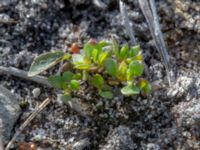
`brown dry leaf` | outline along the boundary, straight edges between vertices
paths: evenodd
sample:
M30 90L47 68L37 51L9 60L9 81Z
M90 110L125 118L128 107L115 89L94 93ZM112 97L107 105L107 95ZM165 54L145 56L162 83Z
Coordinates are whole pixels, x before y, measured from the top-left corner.
M19 144L19 150L37 150L37 147L35 143L29 142L31 143L23 142Z
M73 43L70 48L70 52L74 54L80 53L80 49L78 45L76 44L78 43Z

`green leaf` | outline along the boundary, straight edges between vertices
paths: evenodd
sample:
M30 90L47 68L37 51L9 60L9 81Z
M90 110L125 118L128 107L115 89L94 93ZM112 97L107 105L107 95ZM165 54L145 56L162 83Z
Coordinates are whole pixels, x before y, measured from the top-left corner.
M54 51L56 52L51 52L43 54L35 58L32 64L28 73L28 76L34 76L54 66L61 61L64 55L64 52L62 51Z
M126 63L124 61L122 62L121 63L119 67L119 72L123 75L125 75L127 70L127 66L128 67Z
M94 63L97 63L98 59L99 51L96 49L95 48L92 52L92 56Z
M122 94L128 96L136 94L139 94L140 93L140 89L136 86L131 84L132 85L128 85L122 88L121 91Z
M134 58L135 60L142 61L143 59L141 50Z
M80 88L80 83L76 80L71 80L70 85L71 89L75 90L79 90Z
M112 99L113 97L113 93L109 91L100 91L99 94L101 97L108 99Z
M82 76L82 80L85 81L89 78L89 74L88 71L84 70L83 69Z
M78 64L74 66L76 69L83 70L88 70L92 67L91 66L90 64Z
M102 89L104 84L104 80L102 76L98 74L97 74L93 76L91 82L91 84L99 90L101 90Z
M142 89L145 94L150 94L152 90L152 88L151 84L148 83L143 89Z
M149 82L145 79L141 78L138 83L138 84L141 89L145 87L148 83Z
M98 44L99 47L102 48L108 46L110 43L106 41L100 41Z
M112 40L112 48L114 53L117 59L119 56L119 46L117 42L113 37Z
M75 74L70 71L67 71L63 73L63 77L64 81L69 83L73 78L74 75Z
M105 91L109 91L113 88L107 84L104 83L103 88L101 88Z
M95 63L99 63L100 65L99 58L99 57L103 58L105 56L102 56L102 54L106 56L107 56L107 53L109 52L102 52L103 48L104 47L108 45L109 45L109 43L105 41L101 41L95 45L93 45L92 56L93 60ZM102 59L101 61L103 61Z
M100 65L102 65L108 56L109 54L109 52L108 51L100 53L99 58L98 56L98 61Z
M72 57L72 61L74 65L80 64L84 64L84 56L80 54L73 54Z
M59 75L53 75L55 76L50 76L48 79L49 83L50 82L53 87L61 89L66 87L63 77Z
M118 66L116 61L111 58L107 58L109 59L106 59L105 64L105 66L107 73L113 76L116 76L118 70Z
M83 48L84 52L84 53L88 59L89 58L92 56L92 52L94 48L94 45L90 44L91 43L86 43Z
M128 53L129 48L128 45L129 44L126 44L121 48L120 53L120 59L122 60L126 58Z
M85 44L83 49L84 51L85 56L88 58L92 57L92 54L94 49L98 50L98 52L99 54L102 50L102 46L104 46L104 43L101 43L101 46L99 43L95 44L92 44L88 42L88 43Z
M72 60L75 68L78 69L83 70L87 70L91 68L91 65L88 59L84 58L85 57L80 54L73 54L72 56Z
M70 94L66 93L62 95L61 98L62 101L65 102L72 100L72 98Z
M117 77L121 80L126 80L126 74L128 66L127 65L124 61L122 61L119 66L118 71Z
M139 82L139 86L142 91L146 94L150 94L152 90L151 84L145 79L140 79Z
M141 76L144 70L144 65L141 61L133 60L129 65L128 72L128 76Z
M131 70L129 69L128 68L126 75L127 73L127 79L128 81L132 81L133 79L133 74Z
M81 73L77 73L73 75L73 79L77 80L81 80L82 76Z
M68 59L71 58L71 55L67 53L65 53L62 59L62 61L70 60Z
M130 51L129 49L129 54L128 55L129 57L133 57L137 55L140 51L140 45L136 45L136 46L131 47Z

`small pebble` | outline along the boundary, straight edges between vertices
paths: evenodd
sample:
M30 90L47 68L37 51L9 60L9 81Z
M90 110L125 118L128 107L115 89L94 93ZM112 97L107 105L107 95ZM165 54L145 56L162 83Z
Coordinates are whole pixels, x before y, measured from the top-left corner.
M99 107L103 106L103 102L101 101L99 101L96 105L96 107Z
M36 88L34 89L33 89L32 93L35 99L36 98L41 94L41 92L40 88Z

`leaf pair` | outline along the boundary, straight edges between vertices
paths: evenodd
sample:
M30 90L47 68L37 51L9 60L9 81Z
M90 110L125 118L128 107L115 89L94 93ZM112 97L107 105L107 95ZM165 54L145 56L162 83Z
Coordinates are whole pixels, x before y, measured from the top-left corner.
M64 94L61 96L61 100L63 101L67 101L72 99L71 94L72 90L79 90L80 88L80 84L78 80L76 80L80 77L79 74L75 74L69 71L65 72L64 73L61 77L61 75L54 75L49 77L48 80L51 84L54 87L59 89L63 89L64 90Z
M130 62L129 66L127 66L127 65L124 61L120 63L119 68L117 62L113 59L112 58L108 58L105 62L105 67L108 74L115 77L118 76L118 78L122 80L122 81L127 79L128 80L133 80L133 77L136 77L141 76L144 70L144 64L140 61L134 60Z
M97 74L93 76L91 80L91 84L98 89L99 93L100 96L108 99L111 99L113 96L112 92L111 92L107 90L103 89L104 85L104 80L102 76L98 74Z
M122 61L119 66L118 69L117 78L122 81L126 81L127 79L127 72L128 66L126 62L124 61Z
M135 46L130 48L129 52L128 53L128 57L132 57L131 58L136 56L140 53L141 49L140 51L140 46L138 45Z
M140 93L140 89L135 85L134 84L130 84L126 86L121 89L121 92L122 94L127 96L139 94Z
M150 93L152 89L152 88L148 81L147 80L142 78L142 79L139 80L138 85L137 85L132 82L128 82L128 85L122 88L121 90L122 94L128 96L132 95L139 94L142 89L142 92L145 94L150 94Z
M76 69L85 70L89 70L91 68L91 64L90 60L87 59L87 58L80 54L73 54L72 57L72 61L74 65L74 66Z
M133 80L133 77L138 77L142 75L144 70L144 64L140 61L136 60L132 60L129 65L127 71L127 80Z
M137 56L137 55L141 56L139 57L142 58L141 55L141 50L139 45L134 46L129 49L128 44L126 44L123 46L122 46L121 50L116 40L113 38L112 41L112 50L114 54L117 59L122 61L126 58L132 58ZM140 60L142 60L141 58Z
M112 41L112 50L115 56L115 58L121 61L122 61L127 57L129 48L128 45L129 44L126 44L120 49L118 44L116 40L113 38Z
M101 41L97 43L96 41L94 42L93 40L92 42L90 41L85 44L83 49L84 51L85 56L89 59L93 56L91 55L95 55L98 54L102 52L103 48L104 47L108 45L109 45L109 43L105 41ZM96 52L95 53L97 54L94 54L94 52L95 50Z
M68 71L67 72L63 72L65 73L61 76L62 75L54 75L49 77L48 80L52 85L53 86L56 88L61 89L63 89L69 92L71 92L71 90L79 90L80 88L80 84L78 80L76 80L77 75L76 77L72 72Z
M94 49L92 54L92 58L93 62L99 65L100 66L101 66L105 63L104 62L109 55L109 52L107 51L99 51L96 49Z
M127 58L128 53L129 49L128 44L126 44L121 48L119 56L119 59L122 61Z

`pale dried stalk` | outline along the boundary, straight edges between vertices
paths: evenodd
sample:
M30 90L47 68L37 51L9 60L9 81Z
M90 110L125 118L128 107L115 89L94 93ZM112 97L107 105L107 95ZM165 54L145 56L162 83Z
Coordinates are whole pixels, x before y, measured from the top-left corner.
M131 26L130 21L128 17L127 11L124 3L120 0L119 3L121 16L123 21L123 23L126 29L126 31L129 36L131 40L131 44L135 45L136 43L135 33L134 32Z
M150 31L152 35L155 42L156 49L157 49L162 59L163 60L167 75L169 84L170 86L171 84L170 70L169 63L169 56L167 50L162 33L160 27L156 10L155 1L156 0L139 0L139 3L142 11L144 15L150 29Z
M26 127L42 110L51 102L50 98L48 98L44 100L33 112L20 127L16 132L9 143L7 145L5 149L5 150L9 150L9 148L10 148L17 137Z
M17 22L18 21L10 20L0 20L0 24L7 24L5 25L16 24Z
M0 67L0 74L3 73L9 74L14 76L22 78L28 80L41 84L42 84L48 87L52 87L50 83L48 82L47 78L39 75L37 75L33 77L29 77L27 74L27 72L13 67L7 67L9 68L1 66Z

